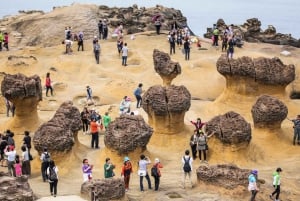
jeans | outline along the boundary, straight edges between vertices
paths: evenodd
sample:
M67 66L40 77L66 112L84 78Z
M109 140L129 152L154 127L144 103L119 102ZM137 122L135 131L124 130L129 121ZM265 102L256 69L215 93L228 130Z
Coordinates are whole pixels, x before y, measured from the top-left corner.
M96 133L92 133L91 147L93 148L96 147L94 148L99 148L99 136L98 132Z
M155 191L157 191L159 187L160 181L160 177L154 177L155 183Z
M139 95L135 95L137 102L137 107L136 105L137 108L141 107L142 97Z
M57 188L58 180L56 180L51 182L50 183L50 190L51 196L53 193L55 197L57 194Z
M53 90L52 86L46 86L46 96L48 96L48 92L50 88L50 90L51 96L53 96Z
M94 52L97 65L98 63L99 65L100 59L100 54L99 50L95 50Z
M185 60L189 60L190 56L190 49L185 49Z
M127 64L127 56L122 56L122 65L126 66Z
M49 162L42 162L41 166L41 170L42 176L44 182L48 179L47 174L47 172L46 172L49 165Z
M148 188L151 189L151 181L149 176L148 173L147 173L145 177L148 183ZM140 176L140 190L143 191L144 191L143 182L143 180L144 176Z
M300 127L295 127L294 130L294 135L293 142L295 145L296 142L300 143Z
M82 119L83 128L83 132L87 132L88 130L88 128L89 124L87 119Z
M275 191L274 189L274 192L272 193L272 197L275 193L276 195L275 199L276 198L277 201L279 199L280 191L280 185L277 185L276 189L274 184Z
M8 172L10 176L12 176L16 177L15 168L14 167L15 161L8 161Z

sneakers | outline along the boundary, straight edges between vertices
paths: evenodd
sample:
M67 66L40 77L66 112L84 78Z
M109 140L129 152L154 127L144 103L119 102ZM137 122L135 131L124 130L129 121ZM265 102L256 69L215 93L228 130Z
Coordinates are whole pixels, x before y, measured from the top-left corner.
M269 196L269 197L272 201L273 199L273 197L271 193Z

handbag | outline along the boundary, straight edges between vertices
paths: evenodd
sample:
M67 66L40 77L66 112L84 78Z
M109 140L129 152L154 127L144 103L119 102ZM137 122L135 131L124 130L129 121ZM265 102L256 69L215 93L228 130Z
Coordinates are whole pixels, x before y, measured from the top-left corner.
M138 170L138 175L141 176L146 176L146 171L144 170Z

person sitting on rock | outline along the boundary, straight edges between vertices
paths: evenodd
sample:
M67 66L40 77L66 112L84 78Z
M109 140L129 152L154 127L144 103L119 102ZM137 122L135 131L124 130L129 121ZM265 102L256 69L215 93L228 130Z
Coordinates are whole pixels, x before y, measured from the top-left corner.
M125 114L130 113L130 109L131 99L130 97L124 96L124 97L121 102L120 105L120 114Z

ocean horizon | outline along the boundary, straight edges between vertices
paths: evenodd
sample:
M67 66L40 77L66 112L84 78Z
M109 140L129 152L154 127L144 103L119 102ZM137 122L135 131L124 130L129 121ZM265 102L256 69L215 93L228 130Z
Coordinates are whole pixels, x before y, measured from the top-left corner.
M171 7L175 9L181 10L182 14L187 17L187 21L190 28L196 35L203 36L207 27L211 27L218 19L222 18L226 24L233 24L242 25L247 19L254 18L258 18L262 24L261 28L265 30L269 25L273 25L276 29L277 33L290 34L295 38L300 39L300 29L296 29L300 16L298 9L300 6L300 1L296 0L257 0L249 1L231 0L223 1L219 0L204 2L206 3L196 0L191 0L187 2L184 2L180 0L145 0L141 1L137 0L128 0L124 1L118 0L56 0L32 0L28 1L18 0L11 0L4 3L0 8L0 19L8 15L16 15L19 11L23 10L27 11L32 10L41 10L45 12L50 12L55 6L67 6L75 3L105 5L112 7L128 7L136 4L140 7L154 7L157 5L162 5L166 7Z

